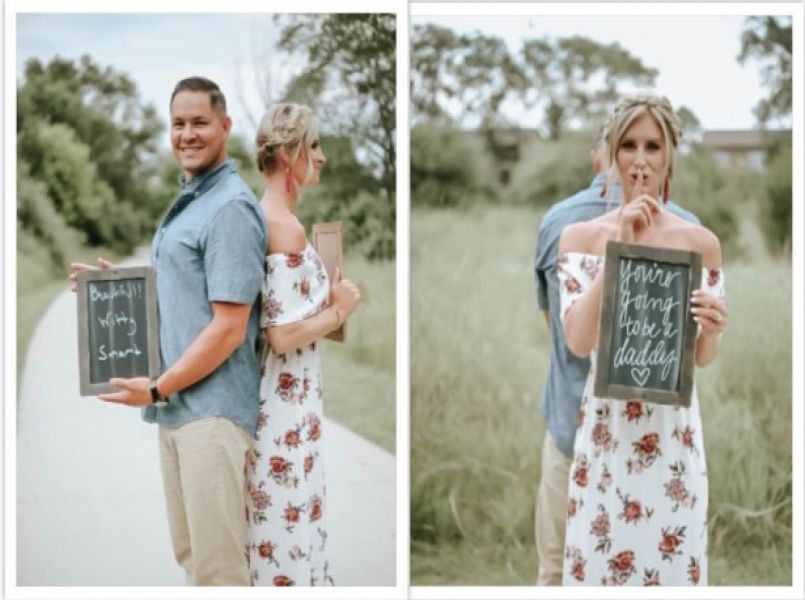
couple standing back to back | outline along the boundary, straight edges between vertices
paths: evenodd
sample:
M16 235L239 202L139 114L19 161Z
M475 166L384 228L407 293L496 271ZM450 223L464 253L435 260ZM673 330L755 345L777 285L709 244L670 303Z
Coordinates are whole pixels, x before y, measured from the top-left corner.
M332 283L295 214L301 187L316 184L325 159L319 140L317 119L305 105L279 104L268 108L256 136L256 161L267 186L259 202L225 152L231 126L223 93L212 80L192 76L176 84L170 99L170 137L174 156L182 168L181 191L158 228L151 250L157 285L161 371L158 378L111 379L120 391L98 396L105 401L141 407L144 421L158 423L161 464L173 550L189 585L321 585L334 583L325 552L326 540L322 434L322 388L317 341L341 326L356 308L361 296L354 283L337 275ZM257 353L258 330L266 329L268 350L262 361ZM71 280L75 283L75 272L92 266L73 262ZM101 259L99 267L114 266Z

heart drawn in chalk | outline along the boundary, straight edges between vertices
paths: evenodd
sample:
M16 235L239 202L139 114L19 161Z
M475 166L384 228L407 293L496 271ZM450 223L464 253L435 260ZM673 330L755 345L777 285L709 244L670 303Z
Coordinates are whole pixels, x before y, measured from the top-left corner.
M646 367L642 369L634 368L631 369L631 375L640 386L643 386L647 380L650 374L650 368Z

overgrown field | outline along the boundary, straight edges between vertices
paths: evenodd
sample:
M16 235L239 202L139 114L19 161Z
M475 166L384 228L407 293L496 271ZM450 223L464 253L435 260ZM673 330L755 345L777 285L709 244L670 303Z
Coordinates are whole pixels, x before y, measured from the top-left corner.
M539 460L545 427L538 408L548 365L549 331L537 306L533 287L532 250L540 215L532 210L497 206L461 211L414 209L411 224L411 572L413 585L530 585L536 580L537 565L533 528L534 501L540 473ZM697 373L710 481L710 585L791 585L791 288L791 265L751 250L744 256L763 258L725 264L730 326L717 362Z

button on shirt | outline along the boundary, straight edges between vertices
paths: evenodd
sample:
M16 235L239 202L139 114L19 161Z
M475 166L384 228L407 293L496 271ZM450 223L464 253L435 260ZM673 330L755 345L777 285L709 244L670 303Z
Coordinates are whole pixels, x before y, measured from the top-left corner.
M162 372L171 367L213 319L212 301L251 305L246 340L210 375L171 396L169 405L160 407L148 406L143 409L143 420L174 429L199 418L217 416L230 419L251 435L255 434L259 405L259 372L255 343L259 326L260 294L267 237L264 216L258 200L240 177L231 159L205 173L197 175L188 181L181 177L182 190L157 231L151 248L152 260L156 275Z
M551 332L550 365L540 409L556 447L567 456L572 456L576 429L582 394L590 366L589 359L575 357L567 347L560 317L560 295L556 267L560 234L567 225L595 218L607 211L616 208L620 202L620 189L617 185L612 191L611 198L601 196L606 180L605 174L599 174L593 180L590 187L552 206L544 216L540 224L534 254L534 271L536 292L540 310L549 310ZM698 217L669 201L664 207L689 222L699 224Z

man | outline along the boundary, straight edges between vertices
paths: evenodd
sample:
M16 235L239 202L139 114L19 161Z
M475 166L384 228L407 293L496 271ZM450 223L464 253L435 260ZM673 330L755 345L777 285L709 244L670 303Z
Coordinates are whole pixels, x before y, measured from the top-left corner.
M158 229L152 245L152 261L156 275L162 372L153 382L145 377L109 380L121 391L98 396L104 400L143 408L144 421L158 423L161 463L174 553L190 585L250 585L246 554L245 473L247 454L253 443L259 409L259 370L254 348L259 325L260 292L267 238L265 222L258 201L227 158L226 146L231 126L224 96L214 82L193 76L176 84L170 103L172 150L183 171L181 192ZM89 267L75 262L73 271Z
M559 239L563 229L570 224L594 218L620 205L620 186L613 189L611 194L605 194L607 164L606 127L602 127L593 155L593 165L596 175L588 188L552 206L543 217L539 227L534 256L534 271L536 292L539 306L551 330L550 366L540 410L547 423L548 430L544 439L541 461L541 476L535 508L535 533L539 567L537 585L561 585L567 505L568 476L573 454L573 448L582 393L590 367L589 358L581 359L572 354L566 345L560 317L560 294L556 268ZM696 216L670 202L665 207L690 222L700 223Z

